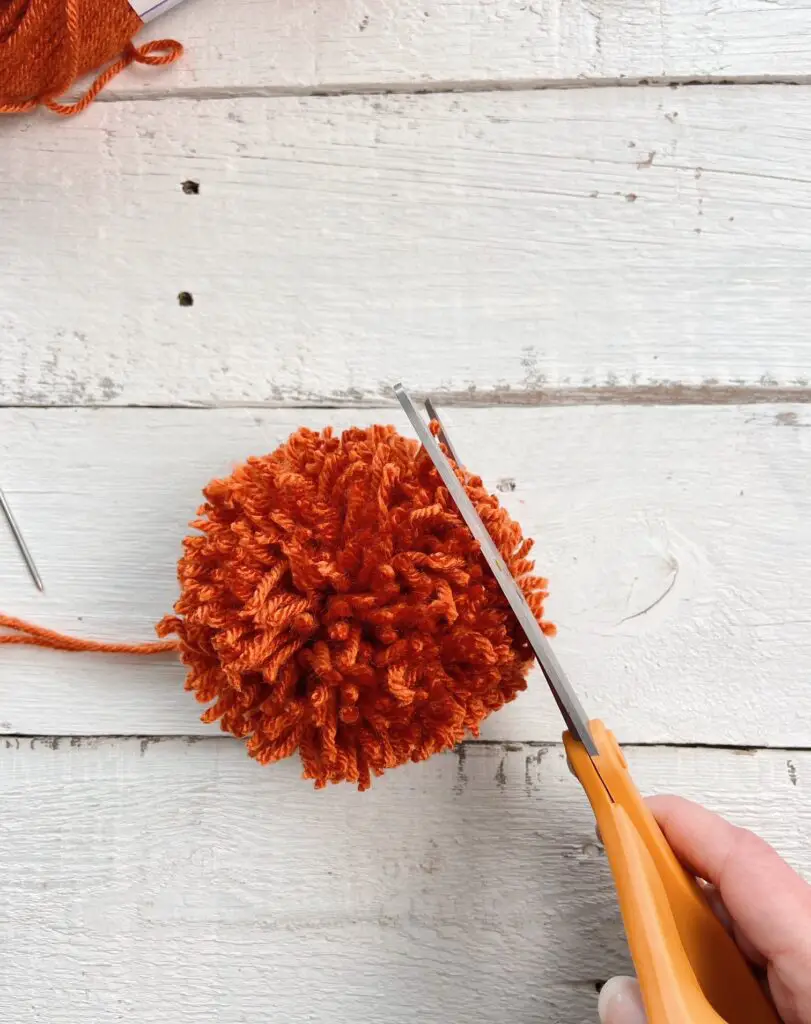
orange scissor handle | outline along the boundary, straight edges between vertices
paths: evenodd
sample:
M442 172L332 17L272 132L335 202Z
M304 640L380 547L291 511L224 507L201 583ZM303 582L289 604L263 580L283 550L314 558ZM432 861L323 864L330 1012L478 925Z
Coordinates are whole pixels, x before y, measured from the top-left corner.
M779 1018L738 947L711 910L695 879L681 866L630 777L623 754L614 737L599 720L588 723L598 754L592 761L582 744L567 732L563 738L569 761L591 804L611 866L631 955L635 965L649 1022L657 1024L779 1024Z

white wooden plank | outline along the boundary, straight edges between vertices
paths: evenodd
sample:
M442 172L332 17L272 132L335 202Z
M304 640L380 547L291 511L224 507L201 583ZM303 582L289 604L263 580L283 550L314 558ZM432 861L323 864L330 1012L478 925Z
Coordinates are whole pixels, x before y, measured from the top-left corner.
M807 39L811 30L811 16L800 0L680 0L667 3L649 0L607 6L588 0L540 0L534 3L425 0L418 4L394 4L381 0L349 0L293 4L278 0L232 0L225 5L214 0L193 0L148 27L142 38L175 36L189 47L184 61L165 71L137 69L116 80L109 90L114 95L182 90L201 94L242 89L339 88L522 81L549 82L635 78L808 76Z
M811 581L810 414L805 407L594 407L450 410L456 443L537 542L537 566L552 581L548 613L560 628L555 648L576 682L591 714L604 717L625 741L806 746L811 730L811 625L807 610ZM170 609L176 593L175 566L186 525L199 504L202 486L249 455L271 450L302 423L313 427L394 422L406 431L404 419L390 411L20 410L0 410L1 480L20 519L47 585L44 599L34 589L5 530L0 531L0 610L85 636L136 641L150 638L153 624ZM170 655L164 662L2 648L0 655L0 728L9 733L209 733L198 721L199 706L182 690L183 672ZM488 721L484 735L492 739L555 740L562 722L538 675L528 691Z
M560 748L466 746L459 752L397 769L363 795L346 786L315 793L289 762L265 769L249 762L235 742L7 741L0 743L0 811L5 829L0 851L0 939L4 948L3 1001L20 1024L127 1020L154 1023L328 1021L332 1024L442 1024L448 1021L583 1024L596 1020L594 982L629 967L608 867L582 792L569 774ZM632 771L642 791L680 790L759 832L801 870L811 870L810 754L806 753L638 749L628 752Z
M4 297L0 320L0 392L3 404L176 403L356 404L389 401L388 384L408 369L412 384L467 400L529 401L540 396L604 397L625 386L631 399L705 399L730 386L805 388L811 379L805 325L811 315L811 208L808 186L811 133L805 123L811 88L717 88L696 90L618 89L493 94L106 104L58 128L40 118L9 123L0 161L0 272ZM186 180L199 182L198 195L181 191ZM179 292L190 292L194 306L180 307Z

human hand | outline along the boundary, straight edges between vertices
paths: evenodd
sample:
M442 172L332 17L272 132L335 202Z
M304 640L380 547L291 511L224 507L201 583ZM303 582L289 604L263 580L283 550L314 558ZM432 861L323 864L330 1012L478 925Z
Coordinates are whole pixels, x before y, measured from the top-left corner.
M749 831L735 826L708 810L681 798L665 796L648 799L647 803L675 853L687 870L708 883L707 893L710 903L741 949L766 980L774 1005L785 1024L811 1024L811 888L767 843ZM601 1024L646 1024L638 983L633 978L611 978L600 991L598 1010Z

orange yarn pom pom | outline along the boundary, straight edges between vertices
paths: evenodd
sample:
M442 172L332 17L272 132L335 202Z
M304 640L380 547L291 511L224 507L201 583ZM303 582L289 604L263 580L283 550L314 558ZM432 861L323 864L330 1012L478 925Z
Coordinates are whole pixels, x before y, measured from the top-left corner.
M155 40L138 47L132 46L131 39L144 25L127 0L0 0L0 113L21 113L43 104L56 113L68 116L82 111L115 75L132 63L155 65L172 63L183 53L182 45L172 39ZM56 101L79 77L110 61L115 61L98 76L85 95L75 103L63 104Z
M186 538L178 572L182 590L173 615L159 623L159 636L179 636L181 656L188 669L187 688L211 706L202 718L245 740L249 754L264 764L300 752L305 774L320 788L328 782L351 781L368 789L371 775L452 747L469 731L475 735L483 718L524 690L532 653L498 586L424 449L387 426L345 431L340 437L301 429L271 455L251 459L226 479L212 482L204 492L207 501L193 525L202 534ZM540 622L547 581L534 576L527 557L532 544L477 479L459 473L472 500Z

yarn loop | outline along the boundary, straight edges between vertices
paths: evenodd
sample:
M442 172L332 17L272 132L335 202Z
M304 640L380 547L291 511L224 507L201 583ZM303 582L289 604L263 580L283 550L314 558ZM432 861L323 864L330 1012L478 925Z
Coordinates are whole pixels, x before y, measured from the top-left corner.
M26 113L41 104L60 116L72 116L84 110L113 78L133 63L155 66L172 63L182 55L183 47L177 41L169 39L154 40L137 47L130 41L143 26L143 22L126 0L0 0L0 114ZM64 103L58 100L78 77L106 65L86 91L76 102Z

